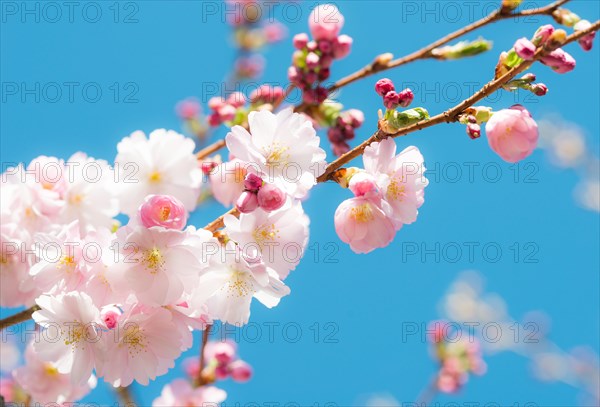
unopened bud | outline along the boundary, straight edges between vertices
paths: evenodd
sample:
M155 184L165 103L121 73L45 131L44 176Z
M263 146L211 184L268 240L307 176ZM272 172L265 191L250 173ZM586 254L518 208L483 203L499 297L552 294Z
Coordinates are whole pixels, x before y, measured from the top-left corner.
M552 14L552 16L557 23L568 27L572 27L582 19L576 14L567 9L560 8L555 10Z
M471 139L475 139L480 137L481 135L481 128L479 124L473 123L468 123L466 129L468 135Z
M547 86L546 85L542 83L540 83L532 85L530 90L537 96L544 96L547 94L548 90Z

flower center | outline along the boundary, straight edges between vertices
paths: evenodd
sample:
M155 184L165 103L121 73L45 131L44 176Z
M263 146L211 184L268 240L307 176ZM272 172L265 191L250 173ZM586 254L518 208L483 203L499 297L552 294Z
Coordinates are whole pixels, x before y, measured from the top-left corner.
M170 207L166 206L163 206L160 211L160 219L163 221L165 221L169 219L170 214L171 210Z
M146 338L144 334L144 330L135 324L127 326L124 337L119 346L127 345L129 356L133 358L143 352L146 352L147 343L146 342Z
M240 298L248 295L252 292L253 286L248 280L247 273L236 270L233 270L230 278L226 287L227 291L229 292L228 297L233 296Z
M373 211L371 207L367 202L358 206L352 207L350 215L352 219L360 223L365 223L370 221L374 219Z
M65 325L67 327L67 331L64 344L71 347L72 345L73 351L78 348L83 350L85 347L85 338L86 340L85 326L81 323L76 321ZM64 331L62 331L62 332L64 336Z
M394 200L402 201L404 197L406 194L405 189L405 185L399 185L401 184L401 180L395 179L396 178L392 179L389 185L387 190L387 194L388 198L390 198Z
M61 269L64 268L66 273L70 273L74 271L76 266L76 264L75 260L73 256L63 256L59 262L57 268Z
M146 269L150 271L151 274L157 274L161 270L165 263L163 256L159 249L155 247L156 248L145 250L144 252L141 261L144 265Z
M52 364L48 363L44 363L44 364L43 368L45 373L49 376L53 377L58 376L59 372L58 371Z
M275 167L287 164L290 158L290 154L288 153L289 147L285 146L281 146L279 142L275 142L268 148L264 148L265 152L266 161L266 165L270 167Z
M153 171L149 176L149 181L152 183L157 183L161 182L161 177L162 179L160 172L156 171Z
M82 194L75 194L70 196L69 201L72 204L77 205L81 203L84 197Z
M271 242L281 237L278 234L280 229L276 229L275 224L271 224L269 225L262 225L256 228L253 233L253 239L257 242L261 249L264 249L264 242Z

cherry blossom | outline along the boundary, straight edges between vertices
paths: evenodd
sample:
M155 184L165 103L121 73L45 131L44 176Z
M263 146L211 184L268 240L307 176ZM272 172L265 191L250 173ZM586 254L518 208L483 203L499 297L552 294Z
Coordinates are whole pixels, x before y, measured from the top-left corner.
M81 385L87 382L95 365L96 358L99 351L99 342L102 336L98 330L101 325L99 309L94 305L90 296L83 292L75 291L55 296L42 295L36 299L36 303L42 309L33 313L33 318L38 325L47 329L46 335L42 335L34 343L33 348L40 359L53 363L59 373L70 374L71 383Z
M120 197L121 212L133 216L147 195L171 195L180 200L188 211L192 211L196 206L202 180L202 173L193 154L194 142L186 137L171 130L159 129L150 133L148 138L142 131L137 131L126 137L117 145L118 154L115 160L115 165L122 190Z
M258 111L249 113L249 131L240 126L234 126L226 137L227 147L236 158L244 162L255 164L260 171L262 177L266 182L273 183L283 188L290 195L294 197L303 197L316 184L316 177L322 173L325 163L325 152L319 147L320 141L310 121L302 115L295 113L290 109L284 109L276 114L266 111Z
M35 402L43 404L57 403L59 404L75 402L88 394L90 390L96 388L97 378L93 374L83 384L73 384L69 374L60 373L54 363L42 361L36 353L32 344L29 344L25 352L25 365L15 369L13 375L18 384L32 397Z
M215 405L226 400L227 393L226 392L213 386L208 386L195 388L187 381L181 379L177 379L164 387L159 397L152 402L152 407L168 407L191 406Z
M508 162L513 163L520 161L530 155L536 147L538 139L538 131L536 123L526 109L519 105L515 105L509 109L504 109L494 113L486 125L486 133L490 147L503 159Z
M229 215L225 217L225 234L243 248L248 248L252 246L258 247L262 255L262 259L266 265L275 270L281 279L285 279L291 270L295 269L300 261L308 242L309 230L309 219L305 214L300 203L288 204L275 212L266 212L260 208L249 214L242 214L239 218Z

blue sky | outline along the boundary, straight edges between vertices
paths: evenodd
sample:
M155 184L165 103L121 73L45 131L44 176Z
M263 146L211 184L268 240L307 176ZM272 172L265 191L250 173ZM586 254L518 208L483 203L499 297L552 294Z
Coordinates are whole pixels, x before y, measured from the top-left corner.
M402 229L390 246L367 255L355 255L336 238L332 216L338 204L351 195L334 184L318 185L304 206L312 221L310 248L304 260L287 281L293 293L272 311L254 303L251 317L262 338L249 329L240 334L240 353L255 367L255 376L249 384L223 383L230 396L226 404L266 403L347 406L361 403L371 393L388 393L401 402L411 402L435 371L425 343L418 340L402 341L402 323L423 323L438 317L437 304L448 286L463 269L477 269L485 276L489 289L502 294L515 318L534 308L544 310L552 319L551 339L566 349L586 343L599 352L599 262L600 226L598 214L575 205L572 191L579 179L577 173L558 169L550 164L540 149L515 168L503 162L488 147L484 137L472 142L459 124L434 127L396 140L400 149L415 144L422 152L432 176L418 221ZM221 83L235 55L221 13L213 14L205 7L221 4L195 1L144 1L136 2L78 2L71 16L65 3L57 2L61 15L41 2L2 2L1 51L2 96L0 122L1 162L27 162L40 154L67 157L80 150L100 159L114 160L117 142L135 129L182 128L173 110L177 101L192 95L206 101L211 95L201 93ZM413 2L361 0L337 3L347 21L343 32L355 38L351 55L333 65L332 78L339 78L365 65L382 51L404 56L490 11L497 2ZM524 21L507 20L487 27L465 38L485 37L494 41L494 50L475 58L451 62L421 61L384 73L398 84L411 85L416 95L414 104L437 114L468 96L471 89L491 79L499 51L509 49L516 38L530 37L539 25L551 22L548 17L531 17ZM600 49L596 43L593 52L585 53L575 44L567 49L579 62L572 74L558 75L538 64L532 70L551 91L543 98L511 93L492 98L485 103L498 109L522 102L537 119L553 113L580 125L594 154L598 155L600 124L598 116ZM531 377L526 359L505 352L488 358L488 375L473 379L461 394L440 401L574 406L578 391L566 385L540 383ZM345 87L338 98L346 107L364 110L366 120L356 139L368 137L375 129L380 100L372 89L378 75ZM268 49L265 82L285 85L292 47L289 39ZM307 30L308 11L315 2L302 2L298 8L275 8L275 16L287 24L291 35ZM147 388L136 387L137 394L147 406L166 382L183 374L179 366ZM440 260L422 250L464 245L478 241L472 260L464 250L457 260L441 253ZM569 8L593 22L600 17L600 5L594 1L574 1ZM224 211L220 205L211 203L199 209L191 221L200 227ZM111 404L111 396L102 382L86 400ZM502 248L497 262L481 249L487 244ZM289 340L298 326L303 333L297 342ZM458 166L464 172L455 180L454 171ZM536 262L525 262L530 249ZM495 170L499 170L498 182L491 182ZM468 177L469 165L474 167L473 178ZM273 341L269 337L269 326L273 326ZM34 11L23 15L23 6ZM526 1L527 6L546 4ZM406 251L418 247L417 255ZM520 250L515 262L514 247Z

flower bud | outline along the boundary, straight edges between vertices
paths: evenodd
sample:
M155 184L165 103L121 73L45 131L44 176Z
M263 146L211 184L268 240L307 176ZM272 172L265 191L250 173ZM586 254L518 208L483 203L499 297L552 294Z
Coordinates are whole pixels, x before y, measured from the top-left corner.
M536 75L533 73L528 73L524 75L519 79L527 83L531 83L535 81L536 79Z
M575 59L561 48L558 48L547 55L542 57L540 60L542 63L552 68L555 72L560 73L565 73L570 71L574 69L576 65Z
M263 181L261 177L253 173L248 173L245 178L244 182L244 186L246 190L253 192L257 192L262 186L263 185Z
M375 86L375 89L378 94L383 97L384 96L389 92L395 90L394 84L391 80L387 78L383 78L383 79L378 80Z
M254 211L259 205L258 203L257 194L249 191L243 191L236 202L236 206L238 210L242 213L250 213Z
M557 8L552 14L552 16L557 23L568 27L572 27L582 19L576 14L567 9L561 8Z
M536 51L536 47L531 41L526 38L522 38L517 40L514 45L514 49L518 56L524 60L529 60L533 59Z
M218 114L222 122L232 121L235 117L236 112L236 108L230 104L226 104L218 110Z
M365 172L361 171L351 177L349 183L349 189L353 192L355 196L363 196L371 192L375 192L377 190L377 186L375 180L373 176Z
M170 229L182 230L186 225L188 214L183 204L175 197L168 195L148 195L144 203L140 206L139 213L139 218L143 226L147 228L159 226Z
M318 67L320 58L319 57L316 53L312 52L310 52L306 57L306 63L307 67L312 68Z
M236 108L238 108L244 106L246 102L246 98L244 94L240 92L234 92L229 95L229 96L226 101L229 104Z
M567 36L567 34L565 30L561 29L556 29L550 36L548 40L548 45L553 46L559 46L565 43Z
M466 127L466 129L468 136L472 139L476 139L480 137L481 133L481 128L479 124L473 123L468 123Z
M503 13L506 13L511 11L515 9L520 5L523 0L502 0L502 4L501 9Z
M201 167L202 172L206 175L210 175L212 173L213 169L217 167L219 164L216 162L208 161L204 161L206 162L202 162Z
M232 379L237 382L244 382L249 381L253 373L251 366L247 363L241 360L237 360L229 364L229 368L231 375Z
M384 97L384 105L387 109L391 110L396 108L399 106L400 98L399 94L394 91L389 91Z
M548 90L547 86L545 84L539 83L537 84L532 85L530 90L537 96L543 96L547 94Z
M213 97L209 99L208 104L209 108L213 110L217 110L224 106L225 104L225 100L221 97Z
M286 200L286 194L279 188L273 184L265 183L259 190L257 194L258 205L265 211L270 212L278 209L282 207Z
M333 46L332 42L327 40L322 40L318 42L318 48L323 54L327 54L328 53L332 50Z
M181 101L177 104L176 109L178 116L182 119L186 120L190 120L196 117L201 110L200 105L197 100L191 99L188 99Z
M331 4L318 5L313 9L309 17L309 29L314 39L319 40L332 40L337 37L344 24L344 18L335 5Z
M534 37L532 41L536 46L544 45L550 37L554 31L554 27L553 26L548 24L548 25L541 26L541 27L537 29L534 35Z
M412 103L414 99L414 95L411 89L407 88L406 88L398 94L399 96L399 105L402 107L407 107Z
M515 105L508 109L504 109L494 113L486 125L486 133L490 147L495 152L503 159L508 162L513 163L520 161L530 155L536 147L538 139L538 128L530 113L523 107L519 105Z
M339 59L343 58L349 54L352 46L353 40L350 36L343 34L345 35L341 35L334 40L333 47L333 54L334 58Z
M298 33L300 34L296 34L293 38L293 45L295 49L301 50L306 47L309 41L309 36L305 33Z
M584 51L590 51L593 46L593 41L597 32L594 31L579 39L578 42ZM581 20L574 25L574 31L581 31L586 29L590 27L591 23L587 20Z

